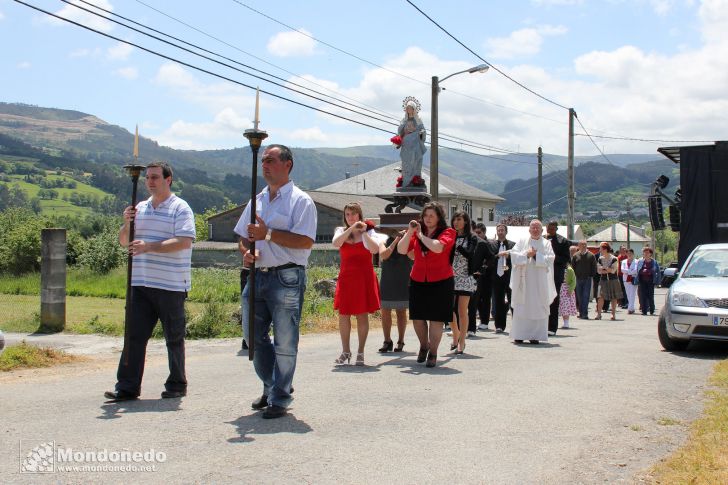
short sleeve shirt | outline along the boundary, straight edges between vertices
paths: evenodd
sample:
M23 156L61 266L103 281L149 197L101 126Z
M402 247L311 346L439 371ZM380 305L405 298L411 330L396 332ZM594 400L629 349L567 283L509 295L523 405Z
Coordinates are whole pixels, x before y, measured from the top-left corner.
M312 241L316 241L317 213L315 204L308 194L298 188L290 181L279 189L274 199L271 201L268 186L256 196L256 211L269 229L285 231L309 237ZM285 247L270 241L255 241L256 248L260 253L260 258L255 264L260 267L273 267L291 263L306 266L312 249L297 249ZM249 202L235 227L234 232L246 240L248 236L247 226L250 222L250 214L251 206Z
M185 237L194 239L196 235L194 216L192 210L184 200L173 194L155 208L152 204L152 198L138 203L136 207L137 213L135 219L135 234L133 238L147 242L159 242L175 237ZM191 290L191 259L192 249L188 248L179 251L167 253L159 253L151 252L138 255L133 258L131 286L142 286L180 292L185 292Z

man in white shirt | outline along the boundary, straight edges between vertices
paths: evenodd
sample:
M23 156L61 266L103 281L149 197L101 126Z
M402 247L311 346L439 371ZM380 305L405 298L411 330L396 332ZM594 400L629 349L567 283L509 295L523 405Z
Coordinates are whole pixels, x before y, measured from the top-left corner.
M316 208L311 198L293 184L289 177L294 163L290 149L282 145L269 145L262 154L262 174L268 185L257 196L256 224L250 224L250 203L245 209L235 228L235 232L239 235L245 263L249 266L255 260L255 344L254 367L263 384L263 395L251 404L253 409L264 409L263 418L270 419L284 416L292 399L291 388L297 358L301 312L306 284L305 267L316 237L317 215ZM244 337L248 338L249 320L248 298L250 286L246 285L242 295L243 305L242 311ZM250 253L250 241L255 241L257 256ZM272 325L274 332L274 344L269 334Z

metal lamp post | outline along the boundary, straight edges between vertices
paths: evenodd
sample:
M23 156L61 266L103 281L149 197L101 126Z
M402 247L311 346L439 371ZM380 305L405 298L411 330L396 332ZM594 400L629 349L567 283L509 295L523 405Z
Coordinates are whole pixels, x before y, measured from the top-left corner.
M439 80L438 76L432 76L431 129L430 166L430 190L433 201L438 201L439 195L438 153L438 96L441 89L439 84L453 76L465 73L483 73L489 70L489 64L482 64L471 68L451 74Z
M254 128L245 130L244 135L248 140L252 151L252 158L250 223L256 224L257 186L257 165L258 153L263 140L268 136L266 132L258 129L259 121L259 91L256 91L256 104L255 111ZM248 301L249 305L248 312L248 332L249 360L254 360L255 343L255 260L254 259L250 267L250 274L248 283L249 293ZM255 255L255 241L250 241L249 249L251 254Z

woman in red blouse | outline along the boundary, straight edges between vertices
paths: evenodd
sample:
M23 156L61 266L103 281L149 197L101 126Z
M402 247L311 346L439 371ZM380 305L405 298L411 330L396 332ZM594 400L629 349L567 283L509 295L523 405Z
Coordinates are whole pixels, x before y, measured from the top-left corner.
M419 221L411 221L407 231L397 246L398 252L414 258L414 263L410 276L409 311L420 345L417 362L426 362L426 367L436 367L437 353L442 334L444 322L450 322L452 318L452 307L454 287L453 271L451 263L451 256L457 233L447 226L443 207L435 202L428 202L423 208Z

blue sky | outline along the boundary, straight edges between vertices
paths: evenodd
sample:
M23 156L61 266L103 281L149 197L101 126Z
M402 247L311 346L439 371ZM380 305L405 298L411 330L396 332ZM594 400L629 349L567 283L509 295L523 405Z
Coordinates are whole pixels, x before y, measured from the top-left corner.
M487 61L535 91L565 107L574 107L587 130L594 135L671 140L725 140L728 123L728 0L605 0L459 1L412 0L420 8ZM483 62L434 26L405 0L343 1L179 0L86 0L101 7L282 78L398 118L403 97L413 95L421 101L424 125L430 126L431 76L443 77ZM11 0L0 0L0 41L5 48L1 59L0 100L84 111L132 131L137 123L142 135L176 148L205 149L248 145L241 132L251 125L255 92L51 18ZM540 144L547 153L567 153L567 111L532 95L492 69L488 73L459 75L445 81L439 99L440 133L512 151L534 152ZM269 141L305 147L386 144L392 134L357 125L262 94L261 127L269 132ZM54 0L27 0L28 3L254 86L394 132L396 127L366 118L349 109L333 107L188 54ZM682 143L597 139L596 144L607 153L654 153L657 147ZM577 137L576 155L595 155L598 149L585 137ZM463 146L478 153L492 152ZM282 23L309 34L292 31Z

